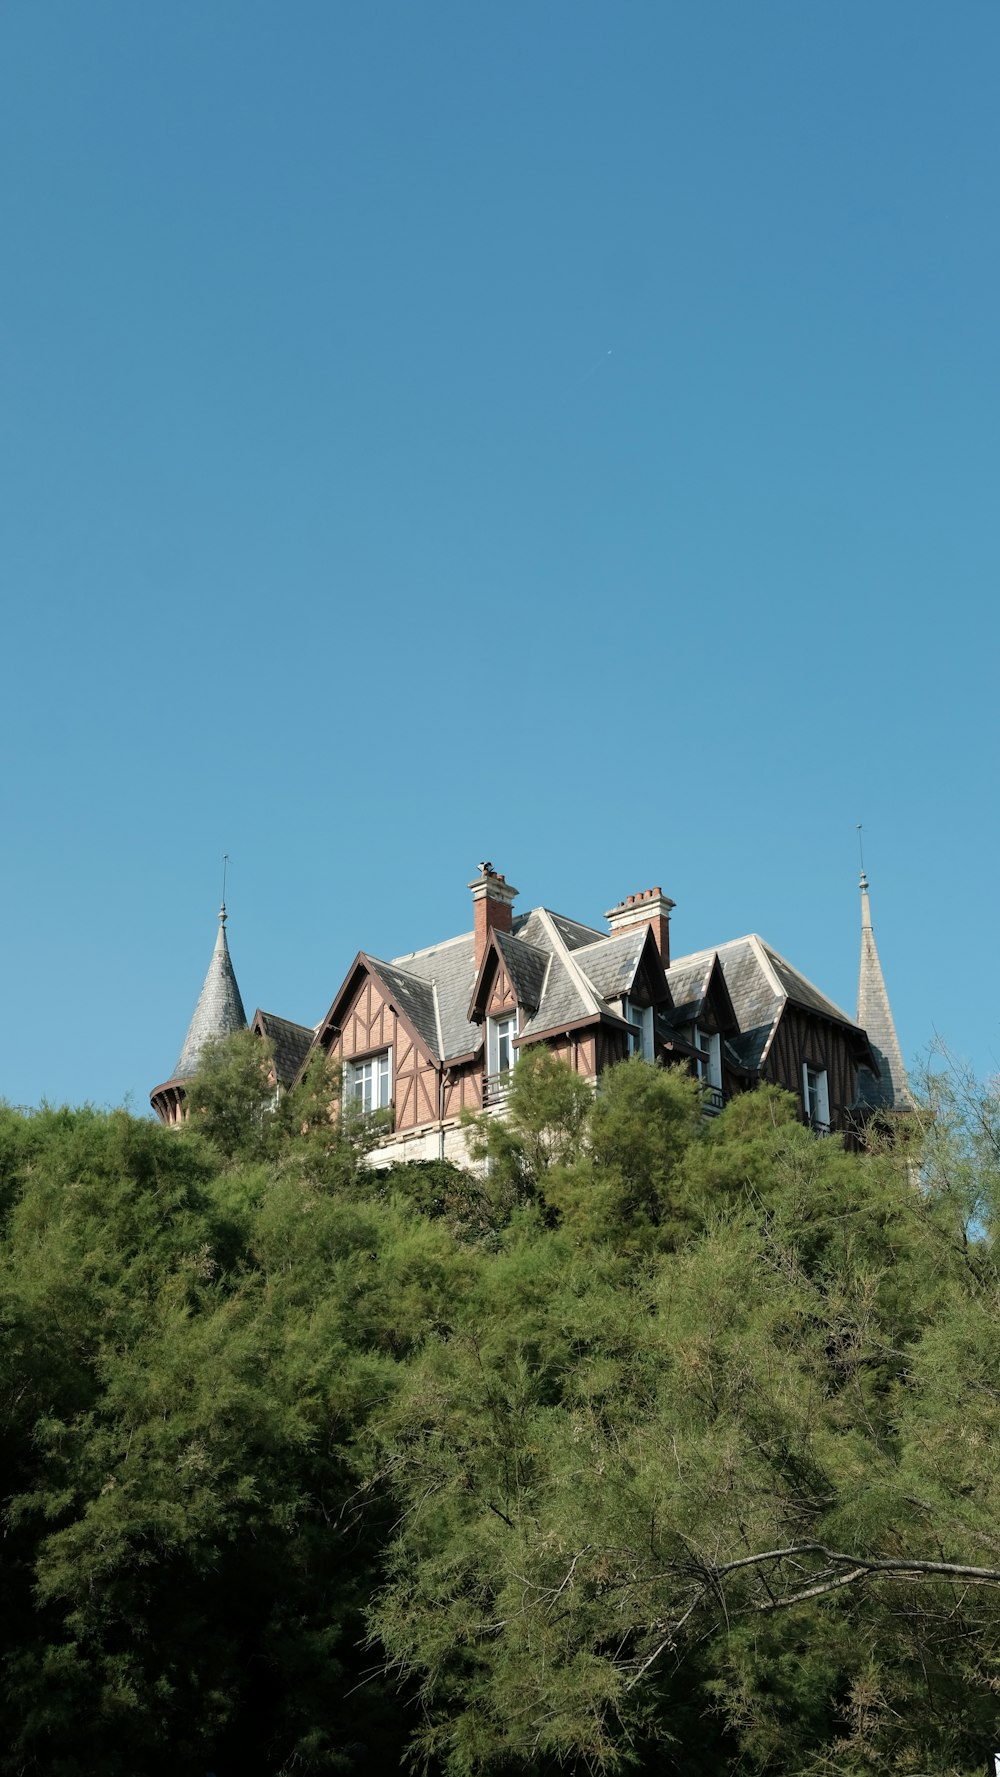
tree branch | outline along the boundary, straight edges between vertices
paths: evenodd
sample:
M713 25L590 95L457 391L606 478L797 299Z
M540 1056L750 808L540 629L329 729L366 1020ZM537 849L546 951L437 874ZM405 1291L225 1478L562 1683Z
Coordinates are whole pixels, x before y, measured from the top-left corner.
M831 1564L841 1566L855 1566L864 1573L907 1576L959 1578L976 1583L1000 1585L1000 1569L975 1566L952 1562L919 1560L905 1557L865 1557L834 1550L819 1542L805 1542L736 1559L730 1562L706 1566L706 1572L720 1579L736 1570L805 1555L818 1555Z
M828 1594L836 1590L868 1580L886 1578L912 1580L957 1579L968 1585L1000 1586L1000 1570L955 1562L899 1557L863 1557L833 1549L819 1542L803 1542L721 1562L703 1562L698 1564L701 1587L696 1597L672 1624L653 1651L640 1664L626 1686L631 1690L665 1650L677 1646L681 1632L695 1613L711 1596L718 1600L728 1620L729 1608L723 1582L734 1573L765 1568L786 1561L800 1562L803 1557L818 1557L825 1565L810 1585L776 1597L768 1583L768 1596L764 1601L751 1603L745 1608L755 1614L770 1614ZM654 1576L661 1581L673 1576L669 1572ZM677 1568L673 1577L691 1569Z

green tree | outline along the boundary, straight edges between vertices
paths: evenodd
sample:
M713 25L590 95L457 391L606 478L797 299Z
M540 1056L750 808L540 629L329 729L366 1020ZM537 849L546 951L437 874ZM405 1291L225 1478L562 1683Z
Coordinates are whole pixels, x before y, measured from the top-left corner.
M582 1156L592 1095L586 1082L539 1044L526 1048L513 1070L503 1118L486 1114L466 1119L468 1148L473 1161L485 1166L488 1192L501 1222L516 1206L544 1199L546 1183L553 1169L569 1167Z
M665 1070L636 1057L608 1071L585 1110L582 1151L546 1182L546 1199L581 1239L614 1241L619 1248L668 1247L683 1239L695 1224L696 1213L688 1202L688 1192L680 1163L700 1129L701 1099L699 1083L673 1070Z
M360 1486L352 1449L370 1414L391 1392L397 1357L424 1323L426 1301L448 1302L451 1243L420 1219L403 1229L397 1213L338 1194L310 1163L220 1167L205 1132L180 1134L118 1114L60 1112L0 1119L9 1201L0 1260L0 1381L5 1457L0 1769L15 1773L163 1773L214 1766L250 1773L349 1769L352 1745L366 1744L391 1766L399 1757L398 1705L360 1671L361 1614L385 1532L378 1486Z
M205 1043L199 1058L199 1072L185 1087L187 1117L191 1127L204 1136L227 1162L265 1158L273 1151L278 1098L273 1075L273 1050L270 1042L247 1030Z
M703 1121L692 1083L633 1061L607 1076L598 1095L540 1051L514 1070L510 1120L474 1126L486 1177L443 1166L370 1169L371 1126L339 1114L336 1078L321 1060L253 1131L238 1133L236 1106L261 1104L252 1069L238 1068L181 1132L94 1111L0 1112L0 1410L6 1460L0 1574L0 1772L159 1777L183 1769L265 1775L398 1768L407 1744L435 1777L562 1771L750 1772L978 1775L1000 1692L1000 1483L996 1481L1000 1284L993 1253L996 1097L939 1082L918 1141L859 1155L802 1127L785 1095L762 1090Z
M725 1756L747 1769L974 1772L993 1731L1000 1645L998 1512L989 1441L997 1429L997 1394L990 1380L1000 1305L991 1250L956 1241L953 1210L916 1181L910 1156L856 1156L802 1128L781 1098L765 1092L737 1102L706 1130L675 1121L673 1163L650 1149L650 1093L626 1068L606 1100L619 1154L644 1154L630 1192L609 1191L588 1246L585 1217L566 1217L562 1231L516 1221L463 1325L418 1356L379 1429L402 1504L391 1578L372 1615L376 1631L403 1671L418 1676L428 1716L421 1747L454 1774L555 1760L597 1771L649 1756L658 1770L715 1769ZM636 1205L644 1217L685 1204L686 1238L638 1257L634 1244ZM616 1202L621 1219L617 1255L611 1212Z

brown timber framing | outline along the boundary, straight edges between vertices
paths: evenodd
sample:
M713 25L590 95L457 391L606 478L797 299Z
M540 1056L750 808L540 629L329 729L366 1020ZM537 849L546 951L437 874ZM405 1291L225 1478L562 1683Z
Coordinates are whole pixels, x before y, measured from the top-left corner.
M486 1017L494 1017L516 1009L518 1004L516 993L502 958L495 972L491 991L486 1006Z
M371 957L359 952L318 1031L310 1055L319 1047L346 1065L391 1048L396 1133L402 1133L457 1122L463 1110L479 1111L484 1103L485 1044L448 1059L437 1056L419 1033ZM803 1108L802 1064L823 1069L827 1075L831 1128L849 1134L857 1063L869 1060L869 1045L856 1029L788 999L776 1017L754 1074L790 1090ZM583 1077L592 1079L629 1054L629 1024L617 1015L603 1011L515 1038L518 1053L542 1042ZM532 1017L535 1008L518 1005L516 991L499 947L493 943L482 965L473 1004L478 1022L516 1008L522 1016ZM731 1001L717 958L709 972L704 999L706 1024L724 1032L736 1024ZM723 1089L725 1098L748 1088L754 1075L723 1060ZM677 1037L662 1044L663 1060L690 1066L695 1052Z
M782 1086L796 1096L808 1121L803 1098L802 1064L826 1071L831 1127L841 1133L849 1133L858 1063L871 1065L868 1039L854 1027L847 1026L814 1010L802 1008L788 1000L777 1017L762 1054L758 1070L761 1078Z
M520 1012L535 1010L518 1004L516 993L510 980L508 965L498 941L495 929L491 929L488 935L485 950L477 972L468 1013L469 1022L481 1023L485 1018L516 1007ZM509 998L503 999L505 993Z
M541 1044L591 1082L636 1049L664 1065L680 1066L702 1078L712 1115L731 1097L767 1080L792 1093L804 1122L862 1143L874 1100L859 1071L880 1080L880 1058L861 1027L755 933L671 961L668 924L673 902L657 888L630 894L607 913L607 933L539 906L516 918L512 910L517 891L487 862L471 884L475 928L386 962L359 950L325 1018L314 1029L258 1011L252 1029L275 1044L275 1081L282 1090L299 1083L316 1051L345 1066L379 1060L378 1065L348 1076L347 1089L392 1102L394 1135L379 1143L385 1149L400 1135L402 1150L426 1159L439 1132L441 1153L462 1158L461 1115L465 1111L502 1106L510 1083L487 1079L494 1020L511 1019L501 1027L504 1062ZM165 1123L183 1119L184 1080L171 1078L150 1093L153 1109ZM863 921L870 920L863 881Z
M443 1075L447 1065L429 1049L368 954L359 952L319 1029L310 1056L320 1047L346 1065L391 1048L393 1052L393 1094L396 1131L425 1127L440 1121L444 1094ZM357 1040L363 1030L364 1041Z

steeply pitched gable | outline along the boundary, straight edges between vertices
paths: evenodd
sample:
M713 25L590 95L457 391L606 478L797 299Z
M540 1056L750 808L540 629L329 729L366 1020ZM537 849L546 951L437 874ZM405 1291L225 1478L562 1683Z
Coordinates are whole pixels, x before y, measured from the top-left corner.
M652 1004L670 1004L671 996L658 949L648 925L639 925L624 932L601 938L574 950L574 959L597 993L606 1001L620 1000L624 996L633 995L640 984L649 995Z
M697 995L699 978L707 983L713 955L717 955L740 1032L729 1040L740 1064L752 1072L759 1069L766 1057L784 1009L789 1002L844 1027L851 1037L859 1062L871 1051L866 1035L849 1016L755 933L720 945L716 952L706 951L679 958L672 964L667 976L677 1004L690 1003ZM688 997L684 1003L679 1000L682 993Z
M378 987L386 1004L392 1006L410 1037L430 1061L438 1063L437 1024L433 987L380 960L360 951L316 1033L316 1044L328 1050L367 978Z
M366 975L376 982L424 1056L436 1066L468 1058L481 1046L481 1031L469 1022L466 1014L474 946L472 933L389 962L363 952L358 954L317 1033L317 1042L327 1047Z
M255 1013L251 1027L255 1032L269 1040L272 1046L276 1078L280 1085L287 1088L299 1076L313 1043L315 1034L312 1027L304 1026L258 1009Z
M522 938L495 930L490 931L468 1010L469 1020L478 1025L486 1015L498 976L505 975L512 991L523 1023L536 1011L542 999L551 953L527 942Z

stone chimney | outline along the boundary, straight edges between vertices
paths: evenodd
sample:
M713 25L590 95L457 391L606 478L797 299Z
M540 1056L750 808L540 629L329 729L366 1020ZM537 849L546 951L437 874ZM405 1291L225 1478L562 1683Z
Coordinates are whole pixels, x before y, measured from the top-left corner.
M512 932L512 907L518 891L507 883L503 875L495 872L490 862L480 864L480 875L468 885L473 896L475 944L475 966L477 973L486 950L490 930L495 929L504 933Z
M658 886L628 896L606 914L612 936L646 925L650 925L664 968L668 968L670 962L669 917L675 903L664 895Z

